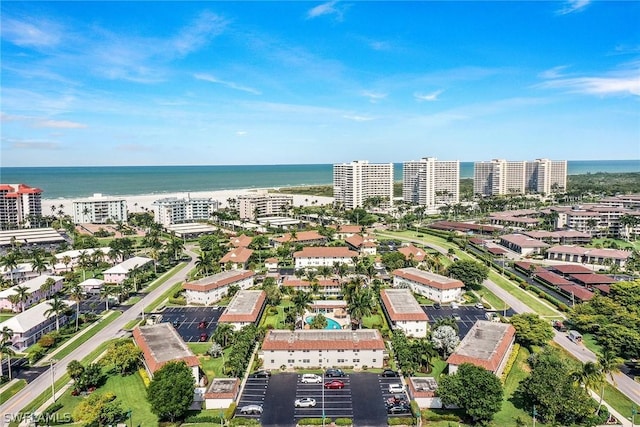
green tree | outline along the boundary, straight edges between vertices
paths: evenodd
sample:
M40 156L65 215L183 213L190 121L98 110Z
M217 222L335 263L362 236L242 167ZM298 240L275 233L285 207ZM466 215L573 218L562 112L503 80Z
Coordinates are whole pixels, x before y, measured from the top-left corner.
M445 360L455 349L460 341L458 334L452 327L446 325L440 326L434 330L431 337L431 341L434 348L441 351Z
M327 318L321 313L319 313L314 316L312 321L310 325L311 329L324 329L327 327L328 323Z
M448 267L446 272L448 276L462 281L467 288L474 290L480 290L482 282L488 278L489 270L485 265L474 261L466 260L459 260L456 261Z
M195 383L192 371L183 361L175 362L171 361L164 365L154 373L154 376L147 390L147 398L151 406L152 412L162 419L167 419L172 422L181 417L187 412L194 398Z
M303 291L298 290L294 294L291 300L294 306L294 310L297 316L303 315L305 311L307 311L311 305L312 301L312 297L310 293Z
M75 383L79 385L83 374L84 374L85 369L81 362L77 360L73 360L68 363L67 368L67 372L69 376Z
M0 330L0 377L4 376L3 375L2 364L2 360L5 354L9 355L13 354L12 345L11 339L13 338L13 330L7 326L3 326L2 330Z
M75 330L77 331L79 327L80 307L80 302L84 300L85 296L84 292L82 288L79 284L73 284L69 289L69 298L76 303L76 309Z
M56 331L59 331L59 316L63 313L69 308L66 303L62 300L56 295L54 295L53 299L48 302L50 308L45 311L44 314L47 318L52 317L50 316L55 315L56 327Z
M128 340L120 340L111 344L102 360L103 365L112 366L115 371L121 375L125 375L134 372L140 365L142 352L134 343Z
M30 290L27 286L20 285L13 288L15 293L16 299L20 304L21 308L21 312L24 312L25 308L25 304L29 299L31 295Z
M363 318L371 315L375 307L375 301L372 293L369 288L357 288L351 295L347 302L347 310L352 320L357 324L358 328L362 327Z
M619 373L620 371L620 367L623 362L621 358L617 357L615 353L610 351L605 350L601 355L598 355L597 362L597 366L602 376L610 378L614 385L616 384L614 374ZM600 399L598 407L597 412L599 412L604 398L605 384L604 380L600 384Z
M103 394L93 393L80 402L73 412L72 416L74 421L84 426L101 426L114 425L125 419L126 413L120 402L113 393L105 393Z
M437 394L445 405L455 405L463 409L468 416L476 423L486 424L491 421L496 413L501 409L503 397L503 389L500 380L491 372L483 368L467 363L462 363L455 374L442 377L437 390Z
M220 345L225 349L233 340L235 333L234 327L228 323L219 323L214 332L212 336L212 340Z
M529 348L533 346L541 346L546 344L554 337L553 329L550 323L542 318L538 315L533 313L524 313L520 314L512 315L510 322L516 330L515 338L518 343Z

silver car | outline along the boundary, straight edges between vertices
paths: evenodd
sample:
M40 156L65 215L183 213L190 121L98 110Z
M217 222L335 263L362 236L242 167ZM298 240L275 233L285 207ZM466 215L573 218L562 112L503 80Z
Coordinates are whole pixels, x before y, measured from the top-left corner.
M313 398L301 398L295 400L294 405L296 407L315 407L316 405L316 400Z
M240 413L243 414L258 414L258 415L263 413L263 409L261 405L251 404L250 405L246 405L240 408Z
M322 382L322 378L318 375L314 374L303 374L301 378L301 382L304 383L318 383L318 384Z

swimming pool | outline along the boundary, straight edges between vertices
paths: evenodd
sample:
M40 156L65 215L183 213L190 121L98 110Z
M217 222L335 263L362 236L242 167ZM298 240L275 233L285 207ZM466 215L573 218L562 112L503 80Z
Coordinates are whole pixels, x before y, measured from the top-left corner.
M327 326L323 329L342 329L339 323L333 319L328 317L325 317L327 321ZM305 320L307 324L311 324L315 316L310 316L305 319Z

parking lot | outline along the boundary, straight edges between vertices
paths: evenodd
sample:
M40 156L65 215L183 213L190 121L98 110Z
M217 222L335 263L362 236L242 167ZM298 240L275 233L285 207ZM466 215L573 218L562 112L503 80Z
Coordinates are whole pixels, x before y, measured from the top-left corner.
M160 322L168 322L172 323L185 342L198 342L203 332L209 339L215 330L219 319L224 310L224 307L168 307L161 312L151 314L153 315L161 315ZM205 328L200 328L199 326L201 322L205 322Z
M461 319L456 321L459 328L459 335L460 339L464 338L474 324L478 320L487 320L485 316L486 310L477 308L473 306L460 306L456 309L453 309L449 306L443 306L440 308L435 308L432 306L421 306L429 318L429 323L431 324L435 323L438 319L450 317L457 315ZM513 310L509 309L506 313L508 317L514 314ZM503 311L498 313L502 315Z
M352 373L337 379L343 381L344 389L325 389L322 383L305 384L301 382L301 374L291 373L275 373L268 379L249 378L239 401L236 415L246 417L259 418L262 426L295 426L298 420L305 418L321 418L324 410L325 416L334 420L338 418L351 418L356 426L376 426L387 425L387 416L410 416L406 414L387 415L385 401L394 394L389 392L389 383L400 383L400 378L384 378L375 373ZM256 404L263 406L264 411L262 415L241 415L239 412L242 406ZM316 401L315 407L295 407L295 399L312 398ZM324 378L324 382L328 382L330 378Z

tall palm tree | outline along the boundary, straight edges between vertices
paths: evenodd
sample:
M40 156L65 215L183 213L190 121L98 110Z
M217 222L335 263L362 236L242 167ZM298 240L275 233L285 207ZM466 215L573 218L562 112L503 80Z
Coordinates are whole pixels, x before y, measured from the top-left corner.
M291 302L293 303L295 313L300 317L304 312L308 310L311 305L312 301L312 295L308 292L297 290L291 298Z
M582 386L586 389L595 389L600 387L602 383L605 379L599 365L596 363L590 361L583 364L580 369L574 372L572 375L577 383Z
M56 331L59 331L59 315L65 311L68 307L66 303L56 295L54 295L53 299L48 302L50 308L45 311L44 314L47 318L52 317L50 316L55 315L56 323Z
M198 275L207 276L213 267L213 256L211 251L203 251L198 257L195 264Z
M610 350L606 350L600 355L598 355L597 362L600 371L605 378L609 377L614 385L616 385L614 374L619 373L620 371L620 367L623 362L623 360ZM600 408L601 408L604 396L605 385L605 381L602 381L601 385L600 394L600 400L597 412L599 413Z
M69 265L71 264L72 260L72 259L70 256L66 255L64 256L63 256L61 260L62 262L65 266L65 270L69 271Z
M101 287L100 292L100 298L104 298L105 300L105 310L108 311L109 309L109 297L114 294L114 286L108 285L106 283Z
M228 323L220 323L216 328L215 332L214 332L212 337L213 341L219 344L225 349L231 340L232 341L235 331L232 325Z
M26 300L27 301L31 295L30 290L27 286L24 286L20 285L22 286L17 286L14 288L15 294L17 297L17 301L20 303L21 307L21 312L24 312Z
M75 327L75 331L78 331L79 325L80 306L80 302L85 299L85 295L82 287L78 284L73 284L69 289L69 297L72 301L76 302L76 312Z
M4 267L9 273L12 284L14 279L13 274L14 270L18 267L19 254L15 251L9 252L0 259L0 265Z
M13 352L11 348L12 344L11 340L13 336L13 330L8 327L9 326L4 326L0 332L0 377L4 376L3 375L2 364L2 359L5 354L12 354Z
M45 271L47 270L47 264L44 258L38 253L36 253L33 258L32 261L31 265L32 269L40 275Z
M78 260L78 265L81 269L82 267L83 275L83 281L86 280L86 270L90 263L90 256L88 252L86 251L82 251L79 253Z
M48 295L53 287L55 286L56 282L52 277L48 277L45 281L40 287L39 289L43 296L48 296Z

